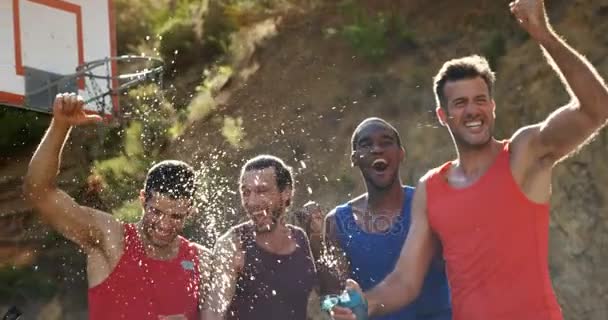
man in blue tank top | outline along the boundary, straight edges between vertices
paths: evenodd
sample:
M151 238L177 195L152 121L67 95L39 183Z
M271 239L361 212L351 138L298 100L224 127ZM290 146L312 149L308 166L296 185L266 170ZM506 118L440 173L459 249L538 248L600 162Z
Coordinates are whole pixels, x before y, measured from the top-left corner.
M365 183L367 193L338 206L326 216L324 228L324 253L320 267L321 294L339 293L345 280L350 277L358 282L363 290L367 290L379 283L394 269L407 235L410 224L410 209L414 189L409 186L403 186L399 174L399 166L406 155L398 133L394 127L384 120L377 118L368 118L359 124L352 136L352 149L351 160L353 165L359 168ZM451 320L451 309L448 284L442 259L438 256L433 262L426 278L421 294L414 303L394 313L373 319L392 320Z

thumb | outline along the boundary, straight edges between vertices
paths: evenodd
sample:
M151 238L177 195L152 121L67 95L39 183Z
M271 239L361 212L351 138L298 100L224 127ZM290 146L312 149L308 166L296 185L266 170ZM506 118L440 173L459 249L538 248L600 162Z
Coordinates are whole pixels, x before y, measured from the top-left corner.
M349 289L354 290L361 294L362 294L362 290L360 286L357 282L352 279L348 279L345 286L347 290Z
M85 119L89 122L101 122L105 119L101 116L96 114L87 114L86 116L85 114Z

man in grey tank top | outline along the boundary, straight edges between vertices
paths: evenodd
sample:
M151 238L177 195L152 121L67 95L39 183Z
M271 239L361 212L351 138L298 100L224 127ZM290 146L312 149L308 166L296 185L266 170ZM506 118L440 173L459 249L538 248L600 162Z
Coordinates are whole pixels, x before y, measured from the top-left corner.
M203 314L203 320L229 319L252 320L262 319L273 320L305 320L307 316L307 306L309 297L316 282L316 272L308 238L302 229L285 223L286 213L294 193L292 170L281 160L273 156L261 155L246 162L241 171L239 189L243 208L249 220L233 227L217 240L214 249L214 268L209 293Z

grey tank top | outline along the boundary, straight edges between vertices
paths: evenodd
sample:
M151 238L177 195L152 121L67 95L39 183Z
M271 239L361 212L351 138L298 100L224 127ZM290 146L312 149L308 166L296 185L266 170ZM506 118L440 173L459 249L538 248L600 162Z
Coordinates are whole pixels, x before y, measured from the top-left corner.
M236 227L236 231L240 236L244 253L244 268L238 277L235 294L226 315L226 319L235 320L306 320L308 297L317 281L314 262L310 252L308 239L301 229L288 225L296 241L296 249L291 254L285 255L273 254L263 249L255 243L254 228L251 223L245 223Z

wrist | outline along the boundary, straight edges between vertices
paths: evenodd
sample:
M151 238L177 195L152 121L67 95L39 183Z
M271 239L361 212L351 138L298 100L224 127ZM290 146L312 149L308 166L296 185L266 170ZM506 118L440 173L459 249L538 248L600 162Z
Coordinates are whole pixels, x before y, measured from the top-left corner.
M559 37L552 28L548 25L545 30L534 35L532 35L535 41L542 46L546 48L552 46L552 44L559 43L560 39Z
M372 298L370 299L369 295L365 294L363 294L363 296L366 302L367 302L368 314L370 317L376 314L377 314L378 310L381 306L377 301Z
M54 117L51 121L50 127L53 128L67 131L67 130L71 129L72 125L68 122L63 120L58 120L58 119Z

